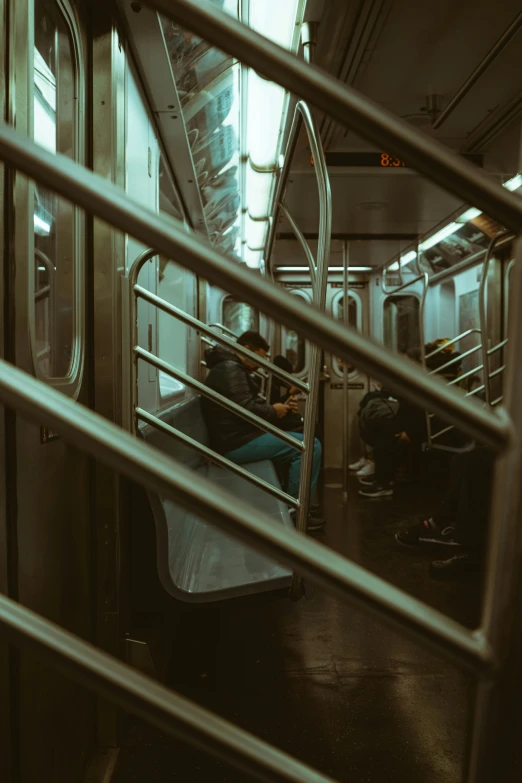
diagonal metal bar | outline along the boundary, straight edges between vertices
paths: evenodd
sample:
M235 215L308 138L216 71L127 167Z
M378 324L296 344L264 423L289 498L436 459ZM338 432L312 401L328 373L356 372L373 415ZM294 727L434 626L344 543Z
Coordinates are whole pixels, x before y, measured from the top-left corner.
M0 595L0 635L16 645L34 653L76 681L95 690L127 711L141 716L160 729L242 770L245 774L265 783L333 783L332 779L322 774L162 685L10 599Z
M272 495L282 502L295 508L299 507L299 503L295 498L251 473L237 464L230 461L184 433L176 429L159 418L138 407L135 412L138 419L182 442L197 451L205 458L235 473L256 486Z
M321 69L305 63L300 59L219 10L212 4L203 0L146 0L145 4L181 24L223 50L321 110L352 130L405 160L414 168L448 191L461 197L465 202L478 207L503 225L518 233L522 227L522 201L497 184L490 181L484 173L442 145Z
M137 358L142 360L162 371L204 396L210 399L248 421L256 427L272 434L284 441L301 453L306 445L295 438L290 434L247 410L243 407L217 392L166 362L155 355L139 346L135 346L133 351Z
M438 414L471 436L498 451L504 449L511 439L512 425L501 409L493 413L482 410L477 404L466 400L458 391L446 388L440 379L432 379L423 370L400 358L352 328L346 328L331 317L301 302L271 282L261 279L244 266L220 254L175 221L142 207L128 198L123 191L62 155L54 155L0 122L0 157L49 188L150 246L221 288L239 296L279 322L286 324L312 342L351 362L363 372L383 382L387 388Z
M210 337L214 343L226 346L235 352L253 360L270 373L283 380L291 386L295 386L305 393L309 392L308 384L301 381L270 362L256 355L225 335L219 335L211 328L199 320L173 305L139 285L134 285L134 292L138 297L146 301L190 327Z
M112 423L4 361L0 359L0 400L32 420L49 424L79 449L150 490L173 499L191 511L282 563L287 564L328 591L370 612L453 659L482 676L489 676L495 664L490 650L481 632L473 632L317 542L273 522L271 518L202 477L195 481L193 473L160 451L138 441L131 435Z

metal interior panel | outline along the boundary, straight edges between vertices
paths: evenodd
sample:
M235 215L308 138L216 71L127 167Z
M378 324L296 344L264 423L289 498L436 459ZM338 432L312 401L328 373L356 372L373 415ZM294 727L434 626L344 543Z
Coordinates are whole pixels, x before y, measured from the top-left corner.
M16 473L18 557L17 561L19 601L85 638L91 638L92 624L91 588L91 523L89 501L89 459L59 440L42 444L40 427L16 417ZM91 745L94 722L94 700L92 694L22 653L20 668L20 735L21 781L25 783L55 781L64 783L78 778ZM17 366L34 375L33 359L28 337L30 276L33 266L27 263L32 253L33 191L29 181L17 175L14 193L14 207L17 217L14 236L15 286L9 295L15 301L15 357ZM13 110L18 131L24 135L30 133L29 112L31 101L29 65L32 61L33 20L29 4L11 4L12 22L10 41L14 58L12 64ZM84 404L88 403L86 374L78 397ZM79 44L87 51L85 35L80 34ZM81 280L81 286L85 292L85 280Z
M14 717L11 713L11 699L12 689L16 682L10 670L10 647L3 640L0 644L0 779L9 780L14 772L10 756L16 747L11 732L11 727L14 723ZM0 404L0 593L9 594L8 563L9 554L8 550L6 465L10 460L10 456L7 452L8 446L5 429L5 407ZM0 164L0 358L6 358L5 343L7 337L4 331L4 302L5 272L4 265L7 261L5 224L6 212L6 182L4 165ZM6 102L6 55L0 58L0 114L3 120L7 119ZM7 21L7 5L5 0L0 0L0 51L6 53Z
M348 398L349 424L348 461L354 463L361 455L361 443L359 435L357 414L359 403L368 390L370 378L359 370L348 375ZM335 368L335 357L330 353L325 353L325 366L329 376L324 385L324 396L325 420L342 422L343 390L343 376ZM341 425L334 427L326 426L324 434L324 465L326 470L333 468L338 469L342 467L342 445L343 431ZM370 327L368 283L359 277L349 279L349 296L353 296L357 301L361 316L361 332L368 336ZM326 312L331 315L336 298L342 294L342 274L335 273L329 281L326 305ZM332 254L331 263L337 265L336 255Z
M125 236L104 222L95 220L93 226L93 252L92 267L93 297L96 304L93 327L93 371L94 407L97 413L116 423L122 423L122 348L130 338L123 326L128 321L122 317L121 278L125 271ZM125 184L125 52L113 15L102 1L93 4L93 113L92 122L94 171L123 188ZM121 651L121 612L127 600L120 575L121 553L121 488L119 476L98 462L95 467L93 503L95 519L97 572L96 577L96 644L117 657ZM118 737L118 711L104 700L97 699L97 745L103 747L116 746Z

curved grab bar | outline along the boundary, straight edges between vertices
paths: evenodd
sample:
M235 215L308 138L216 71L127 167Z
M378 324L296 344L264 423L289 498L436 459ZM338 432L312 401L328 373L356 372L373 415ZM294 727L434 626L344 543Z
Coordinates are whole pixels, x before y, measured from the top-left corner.
M313 254L303 234L284 203L280 203L280 208L288 221L297 239L302 248L306 258L307 263L309 267L312 284L313 288L316 284L316 278L317 270Z
M495 248L500 241L510 237L514 239L516 235L509 231L505 231L492 239L488 247L483 266L479 290L479 309L480 327L482 335L481 343L482 347L482 355L484 370L485 398L487 405L491 406L490 372L489 367L488 335L487 312L487 306L486 299L489 265Z

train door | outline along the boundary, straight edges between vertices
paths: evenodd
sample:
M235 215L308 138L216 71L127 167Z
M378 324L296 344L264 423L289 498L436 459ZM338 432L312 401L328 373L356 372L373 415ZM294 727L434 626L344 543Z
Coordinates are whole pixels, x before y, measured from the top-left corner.
M324 382L324 465L326 470L342 468L343 434L341 423L344 400L343 384L343 372L336 357L326 353L325 358L326 376ZM370 381L367 375L353 367L348 374L349 460L353 462L360 457L360 443L357 424L357 413L360 401L369 389ZM348 316L349 324L367 335L369 331L369 309L368 282L351 280L349 284L348 303ZM326 311L343 323L345 300L342 281L338 280L329 283L327 295Z
M126 136L126 191L129 197L152 210L158 210L159 194L159 147L155 131L149 116L146 102L133 67L129 61L126 74L126 107L125 114ZM138 300L138 342L141 347L157 355L157 308L142 300ZM153 412L158 406L158 370L147 363L138 362L138 393L140 406ZM138 279L138 283L152 293L157 294L158 278L158 258L154 257L143 266ZM140 254L148 248L132 237L127 236L126 263L128 270Z
M41 422L41 426L6 410L6 500L8 538L7 559L7 593L27 607L84 639L93 640L93 547L90 493L91 461ZM69 202L29 179L10 172L5 184L5 246L9 247L4 275L6 311L4 340L5 354L17 367L86 406L90 405L91 370L86 342L85 315L87 297L85 265L86 243L84 214ZM58 152L79 163L85 163L88 146L88 58L87 21L82 15L83 3L74 4L68 0L36 0L32 3L10 3L5 27L11 57L2 61L10 69L4 82L7 89L8 118L20 134L26 135L50 152ZM79 780L91 746L95 723L95 700L93 695L24 651L9 650L10 688L6 697L10 714L8 731L10 767L5 779L23 783Z

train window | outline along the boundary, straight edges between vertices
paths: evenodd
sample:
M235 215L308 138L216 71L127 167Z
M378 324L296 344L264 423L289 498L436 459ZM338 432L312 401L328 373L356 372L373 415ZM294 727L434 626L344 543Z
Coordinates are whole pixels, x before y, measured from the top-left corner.
M362 310L360 300L350 293L348 299L348 324L354 328L361 329ZM332 315L338 320L344 323L344 294L340 293L333 299L332 306ZM339 375L343 376L343 369L338 360L332 360L332 369ZM357 374L357 370L353 368L348 371L350 376Z
M81 367L81 324L77 294L82 258L81 231L82 217L78 209L46 188L36 185L34 189L34 280L32 346L36 370L41 377L48 379L66 379L72 383L78 383ZM61 153L74 160L80 160L80 94L78 50L71 21L64 11L65 6L55 0L35 0L34 9L33 125L34 141L53 153Z
M385 300L384 309L383 341L385 346L399 353L404 354L410 349L420 347L420 324L419 301L417 297L410 295L390 296Z
M282 349L282 353L292 365L294 374L305 375L308 368L308 359L309 347L307 341L303 338L295 331L283 326L281 334ZM295 291L291 291L292 295L297 296L309 303L308 298L301 293Z
M222 313L222 322L225 327L230 330L237 336L248 330L252 330L259 331L259 312L249 304L240 301L232 296L228 296L223 300Z

